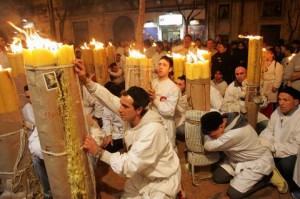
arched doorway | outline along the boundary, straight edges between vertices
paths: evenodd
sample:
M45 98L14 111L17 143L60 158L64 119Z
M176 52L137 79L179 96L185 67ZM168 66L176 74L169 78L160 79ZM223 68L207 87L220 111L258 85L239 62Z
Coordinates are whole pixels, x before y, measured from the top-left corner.
M116 42L120 42L125 40L129 40L135 37L135 31L134 26L132 21L129 17L125 16L120 16L114 21L113 28L113 33L114 41Z

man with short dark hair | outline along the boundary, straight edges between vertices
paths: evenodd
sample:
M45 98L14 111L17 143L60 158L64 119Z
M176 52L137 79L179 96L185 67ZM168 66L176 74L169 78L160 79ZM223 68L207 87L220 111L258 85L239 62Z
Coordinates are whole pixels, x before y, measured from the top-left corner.
M76 66L75 70L78 74L81 80L92 94L105 106L115 113L120 115L121 119L125 122L124 127L124 140L128 152L121 154L119 152L111 153L97 146L94 140L89 136L85 139L84 148L98 159L105 162L110 165L113 171L128 178L124 188L124 193L122 198L175 198L177 193L180 191L181 175L179 160L168 137L165 129L166 125L164 119L157 113L147 108L150 100L146 91L139 87L132 87L122 94L120 98L113 95L106 89L102 86L91 81L86 75L86 70L80 61L75 61Z
M221 151L225 153L226 157L224 161L213 173L213 178L216 183L226 183L231 182L227 192L230 198L244 198L268 184L274 165L271 152L260 144L257 134L253 128L248 123L244 116L238 113L227 113L222 115L218 112L208 112L201 119L201 126L202 132L205 136L205 141L204 148L208 151Z
M274 158L276 166L289 185L289 188L291 192L300 190L298 186L294 183L293 179L293 175L295 164L300 146L300 129L298 125L297 125L300 120L300 110L299 106L300 92L292 87L285 87L279 94L278 98L278 102L279 106L272 114L270 120L266 129L261 133L260 138L261 143L272 151Z

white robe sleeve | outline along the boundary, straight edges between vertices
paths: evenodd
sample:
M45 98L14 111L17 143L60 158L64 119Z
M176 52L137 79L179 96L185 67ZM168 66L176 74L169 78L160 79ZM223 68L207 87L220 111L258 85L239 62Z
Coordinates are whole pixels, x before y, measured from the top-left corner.
M118 115L119 115L119 113L118 111L120 106L121 106L120 102L120 98L110 93L106 88L99 84L94 82L88 82L90 83L86 84L86 87L91 94L98 100L99 100L101 104L102 104L114 113Z
M205 141L204 148L208 151L226 151L239 143L240 139L240 138L238 137L243 136L240 131L238 132L234 131L228 131L228 132L223 134L223 135L216 139L213 139L208 136L205 136Z
M113 134L112 133L112 119L111 112L106 108L104 108L102 119L103 123L102 130L106 136L109 135Z

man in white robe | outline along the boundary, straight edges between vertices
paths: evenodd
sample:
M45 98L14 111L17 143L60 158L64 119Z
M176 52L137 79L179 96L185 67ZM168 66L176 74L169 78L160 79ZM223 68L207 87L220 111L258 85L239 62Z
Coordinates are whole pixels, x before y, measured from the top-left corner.
M108 152L97 146L94 140L89 136L85 139L84 148L90 153L110 165L114 172L126 176L129 180L125 183L123 198L175 198L180 189L181 175L179 160L168 138L165 128L165 124L163 118L158 114L153 111L146 109L150 101L147 93L142 88L136 87L131 87L119 98L113 95L106 89L102 86L91 81L86 75L86 70L80 61L76 61L77 66L75 69L81 80L92 94L105 106L115 113L120 115L125 124L125 128L124 139L128 152L121 154L118 152L113 154Z

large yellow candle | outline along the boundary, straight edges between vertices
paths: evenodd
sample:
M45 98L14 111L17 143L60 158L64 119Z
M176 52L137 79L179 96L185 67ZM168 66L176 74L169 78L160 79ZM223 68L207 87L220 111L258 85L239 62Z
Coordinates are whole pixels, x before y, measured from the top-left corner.
M186 73L186 78L190 80L194 80L193 69L193 64L188 62L187 61L185 65Z
M68 65L72 64L75 59L74 50L72 45L64 45L60 47L57 52L57 64L60 65Z
M210 64L209 66L210 61L206 60L202 62L201 63L202 77L203 79L210 78Z
M25 75L24 61L23 54L21 53L8 53L8 57L10 65L10 66L12 69L12 76L15 77L13 78L18 77L18 75Z
M248 59L247 76L248 82L254 84L259 84L260 80L261 71L262 59L262 54L263 38L259 36L249 36L248 51Z
M194 79L200 79L202 76L202 66L200 62L196 62L198 63L193 63L192 66L193 75Z
M0 87L0 114L7 113L9 113L17 110L19 107L18 99L16 90L11 74L11 68L5 69L0 68L0 78L1 82Z
M93 74L95 72L94 63L93 50L91 49L82 49L82 57L81 57L87 69L87 72Z
M178 77L184 74L184 61L183 57L173 57L174 67L174 78L175 80L179 78Z
M108 62L108 64L110 64L114 62L115 62L115 50L114 45L113 47L110 43L106 48L107 52Z
M32 55L33 65L31 65L35 67L46 66L51 66L56 64L56 57L55 53L47 49L36 49L32 50ZM25 65L26 63L26 58L25 60Z
M149 67L149 62L148 58L144 57L142 59L141 57L139 61L140 65L139 63L140 67L147 68Z

